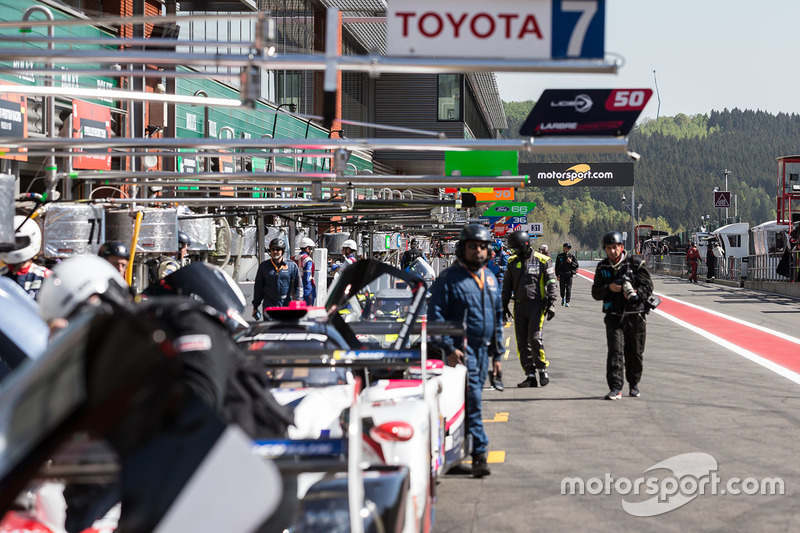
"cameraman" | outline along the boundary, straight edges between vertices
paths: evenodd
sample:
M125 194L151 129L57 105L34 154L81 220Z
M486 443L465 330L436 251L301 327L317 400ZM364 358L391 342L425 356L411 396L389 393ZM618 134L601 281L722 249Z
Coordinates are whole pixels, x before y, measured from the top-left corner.
M639 398L640 392L638 386L641 378L646 335L646 314L652 306L647 303L652 294L653 286L650 274L644 262L638 257L629 257L625 251L622 235L613 230L602 237L602 244L607 257L598 264L592 287L592 295L594 299L603 301L603 308L608 350L607 359L607 380L610 391L604 398L610 400L622 399L621 391L624 383L623 376L623 362L627 381L630 388L630 396Z

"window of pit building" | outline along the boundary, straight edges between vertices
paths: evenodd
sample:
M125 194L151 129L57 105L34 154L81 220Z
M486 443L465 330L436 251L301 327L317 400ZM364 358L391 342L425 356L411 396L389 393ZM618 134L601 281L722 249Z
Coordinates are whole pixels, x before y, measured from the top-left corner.
M439 121L462 121L462 115L463 76L458 74L442 74L438 76L438 90L437 105L438 115L437 117Z

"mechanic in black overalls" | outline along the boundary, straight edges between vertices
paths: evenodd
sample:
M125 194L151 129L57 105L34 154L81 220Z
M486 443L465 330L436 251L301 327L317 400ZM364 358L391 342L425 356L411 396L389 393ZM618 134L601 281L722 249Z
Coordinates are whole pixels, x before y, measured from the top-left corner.
M598 264L592 287L592 295L595 300L602 300L608 349L607 360L607 380L610 391L604 399L613 400L621 399L623 384L623 367L630 389L630 397L640 397L639 384L642 374L643 358L646 336L646 315L648 308L646 302L653 292L653 285L649 271L641 258L628 256L624 249L624 240L619 232L613 231L605 234L602 239L602 244L607 257Z
M546 358L542 330L545 318L550 319L554 316L552 307L557 298L558 292L554 266L549 256L533 251L530 245L528 232L516 231L508 237L508 246L516 252L510 259L502 288L503 308L506 317L510 316L511 312L508 307L513 295L515 333L520 361L527 378L517 386L522 388L544 386L550 382L547 370L549 363ZM539 383L535 377L538 369Z

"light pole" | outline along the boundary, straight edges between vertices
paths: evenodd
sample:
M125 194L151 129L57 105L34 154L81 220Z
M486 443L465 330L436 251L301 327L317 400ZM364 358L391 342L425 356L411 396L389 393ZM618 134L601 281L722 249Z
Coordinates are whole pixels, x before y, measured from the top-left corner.
M632 230L631 233L631 245L630 249L635 255L636 251L635 249L636 237L635 233L636 219L635 204L634 200L635 188L632 188L631 204L630 205ZM628 206L626 203L626 197L624 192L622 198L623 206L628 210Z
M725 191L727 192L729 191L728 186L728 176L731 172L727 169L724 169L723 171L725 178ZM728 206L725 209L726 218L725 216L725 224L728 224L729 210Z

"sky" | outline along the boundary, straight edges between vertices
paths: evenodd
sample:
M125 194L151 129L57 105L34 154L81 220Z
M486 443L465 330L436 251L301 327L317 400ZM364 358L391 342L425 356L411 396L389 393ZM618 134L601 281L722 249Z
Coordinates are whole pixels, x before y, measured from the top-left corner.
M544 89L651 88L654 92L640 119L646 117L704 114L717 110L736 108L800 114L800 0L606 0L605 57L621 57L625 62L617 74L497 74L500 97L505 101L538 100ZM659 112L657 93L661 101Z

